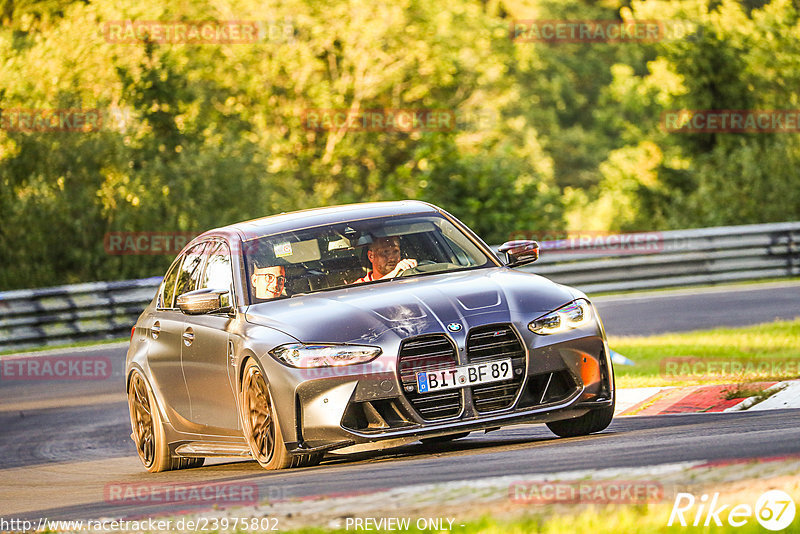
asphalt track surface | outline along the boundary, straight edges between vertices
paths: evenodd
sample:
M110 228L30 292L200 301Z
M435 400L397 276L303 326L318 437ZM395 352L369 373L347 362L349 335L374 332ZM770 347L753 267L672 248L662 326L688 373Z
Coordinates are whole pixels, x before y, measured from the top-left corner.
M284 499L335 494L355 488L362 492L426 482L430 483L500 476L521 476L579 469L629 468L685 461L727 460L800 454L800 410L617 418L605 432L591 436L559 440L543 424L511 427L487 434L473 433L467 438L448 445L412 445L380 452L327 459L318 467L268 473L252 461L217 460L201 468L151 475L143 470L131 441L123 376L124 346L113 345L63 351L59 354L76 358L101 355L109 356L114 367L111 377L99 380L65 381L0 381L0 517L66 519L143 517L181 510L181 506L158 504L121 504L108 499L109 488L121 484L155 484L212 482L256 485L261 498ZM800 283L687 293L682 292L595 299L609 334L624 334L640 325L634 332L673 331L727 325L749 324L799 316ZM654 327L648 330L641 326L643 322Z
M647 292L631 294L595 297L591 299L597 308L608 335L650 335L669 332L677 332L706 329L725 326L738 327L780 320L789 320L800 317L800 281L746 285Z

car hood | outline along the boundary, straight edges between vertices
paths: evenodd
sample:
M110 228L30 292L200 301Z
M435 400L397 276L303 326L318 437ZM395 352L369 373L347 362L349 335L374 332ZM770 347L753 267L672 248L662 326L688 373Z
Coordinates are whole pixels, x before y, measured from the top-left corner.
M282 299L250 306L245 313L247 322L278 329L305 343L382 343L386 336L403 338L433 332L467 330L474 325L520 321L528 322L571 301L581 294L540 276L504 268L485 268L474 270L403 278Z

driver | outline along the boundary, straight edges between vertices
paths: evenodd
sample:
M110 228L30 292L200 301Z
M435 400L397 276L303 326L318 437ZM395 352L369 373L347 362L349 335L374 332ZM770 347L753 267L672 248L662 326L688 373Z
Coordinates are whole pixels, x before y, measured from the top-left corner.
M367 254L367 256L372 266L372 270L366 275L352 283L359 283L382 279L395 277L404 270L413 268L417 266L417 260L413 259L401 259L401 252L398 237L395 236L391 237L383 237L375 239L370 245Z

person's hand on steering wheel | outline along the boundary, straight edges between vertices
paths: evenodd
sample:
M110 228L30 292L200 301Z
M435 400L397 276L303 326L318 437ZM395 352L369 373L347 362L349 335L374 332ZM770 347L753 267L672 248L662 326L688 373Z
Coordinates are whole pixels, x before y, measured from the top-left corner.
M398 276L402 272L408 269L411 269L416 267L418 263L417 260L408 258L400 261L398 263L393 270L386 274L385 278L392 278Z

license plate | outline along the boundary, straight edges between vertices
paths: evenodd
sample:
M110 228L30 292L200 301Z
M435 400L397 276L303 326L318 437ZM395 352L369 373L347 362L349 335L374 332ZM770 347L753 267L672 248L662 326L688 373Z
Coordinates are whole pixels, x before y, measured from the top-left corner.
M513 371L511 359L506 359L434 371L420 372L416 375L418 393L425 393L489 383L506 380L513 377Z

